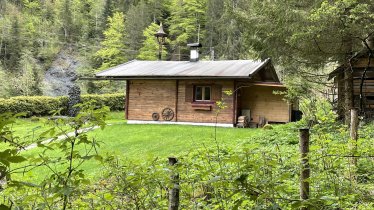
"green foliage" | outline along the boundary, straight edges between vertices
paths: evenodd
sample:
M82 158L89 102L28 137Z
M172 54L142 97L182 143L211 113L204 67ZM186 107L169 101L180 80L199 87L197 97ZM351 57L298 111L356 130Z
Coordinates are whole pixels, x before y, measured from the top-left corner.
M56 98L44 96L17 96L19 97L14 97L7 99L0 99L0 113L10 112L15 113L20 113L25 112L28 116L37 115L49 115L52 111L61 109L62 108L67 107L67 103L68 99L67 97L56 97Z
M39 64L38 64L36 60L29 51L26 51L22 53L19 64L21 72L16 74L16 78L14 78L12 82L14 87L12 90L13 91L12 95L22 95L26 96L35 95L41 95L41 84L42 84L40 76L40 72L41 68Z
M80 110L77 116L73 118L58 118L50 121L53 127L40 134L36 143L42 152L35 157L28 157L28 159L22 156L16 156L7 149L3 152L1 161L5 163L19 163L27 160L29 164L17 169L26 171L36 167L44 166L49 169L50 174L46 174L46 178L40 183L34 183L20 182L12 180L5 189L5 201L11 204L17 208L47 208L54 209L59 208L64 209L71 208L71 201L73 197L79 197L82 193L80 186L91 183L87 178L84 171L81 167L84 162L91 160L101 161L102 157L97 152L97 148L100 144L93 138L88 137L86 126L91 129L97 126L102 129L106 126L105 121L106 115L109 110L107 106L97 109L94 104L89 102L77 105ZM48 146L44 145L45 141L49 141ZM57 156L52 155L59 151ZM13 173L17 173L16 169Z
M101 60L101 65L99 69L102 70L123 63L127 60L126 54L123 49L126 49L124 42L125 37L124 14L119 12L117 12L113 14L113 17L108 17L108 25L109 23L108 30L104 31L105 39L101 42L102 48L96 53L96 57Z
M263 135L261 139L264 145L257 144L251 139L245 144L234 146L219 144L219 148L212 146L199 149L187 154L180 154L178 162L174 167L167 165L166 159L154 158L137 162L132 162L126 159L120 159L113 157L106 158L107 166L103 177L94 185L86 186L86 195L74 201L74 206L84 208L105 208L108 204L112 208L119 208L125 200L127 209L162 209L167 208L167 190L173 186L169 176L173 174L179 174L180 202L180 209L297 209L305 205L312 209L349 208L355 207L364 209L368 209L373 205L374 199L367 194L372 190L373 166L370 158L373 154L370 144L370 138L363 138L359 140L358 165L357 171L350 158L350 142L346 140L347 133L334 129L327 131L316 127L311 134L311 143L309 159L312 172L309 180L312 191L311 198L306 202L299 201L299 187L300 157L297 146L286 145L282 146L268 140L267 135ZM277 136L281 137L286 132L279 130ZM358 182L351 177L361 177ZM371 132L363 131L362 135L367 135ZM293 135L298 136L294 131Z
M309 99L305 99L301 101L300 102L300 109L303 113L303 117L301 121L306 125L321 124L325 126L331 125L335 123L337 118L337 114L332 110L332 105L326 99L322 98L311 98Z
M203 44L203 46L208 46L210 51L212 46L214 49L215 57L219 59L229 59L227 60L243 59L254 58L248 55L248 50L245 46L245 42L243 32L245 29L240 27L233 14L233 10L235 10L238 6L240 9L240 4L241 3L227 0L207 0L206 12L206 16L207 22L205 28L202 32L204 33L204 38L200 40Z
M205 12L206 4L206 0L173 0L171 6L171 15L169 25L170 23L170 34L173 38L172 44L176 46L175 48L183 47L181 48L184 49L187 43L194 42L198 42L199 27L204 29L206 20ZM200 33L200 38L203 39L202 34L204 33Z
M158 59L159 47L159 43L158 43L154 34L158 31L159 27L156 23L152 23L144 30L143 34L145 38L142 49L141 47L137 58L141 60L156 60ZM163 47L162 53L162 57L167 57L167 52L165 48Z
M310 199L306 202L299 201L299 188L300 156L297 145L291 145L299 139L297 131L302 123L291 123L284 125L276 125L270 130L257 129L247 141L238 144L222 143L204 145L192 151L176 154L179 160L175 166L168 166L166 155L133 161L122 156L115 156L111 150L109 157L103 158L93 151L101 143L85 133L66 134L72 130L76 130L84 125L90 127L95 125L104 126L105 109L95 110L92 105L81 105L82 114L73 119L57 119L52 124L56 126L40 135L38 147L45 152L38 152L34 158L27 159L32 165L41 163L51 170L50 174L42 175L47 178L40 183L11 181L0 194L5 198L5 205L12 203L13 207L32 208L45 208L98 209L108 208L119 209L166 209L168 204L168 191L173 185L170 177L175 174L179 174L180 202L180 209L298 209L305 204L311 209L352 209L369 209L373 206L374 200L371 195L374 177L373 170L373 127L371 123L360 129L356 152L357 166L352 163L351 145L345 128L327 119L314 126L311 130L310 158L311 176L309 180L312 191ZM104 168L91 179L81 167L80 162L94 159L105 162ZM62 134L68 138L55 140L48 144L39 144L52 135L53 139ZM316 117L322 120L329 105L317 105L325 108ZM10 160L16 164L23 159L18 157ZM136 134L142 128L138 124ZM249 133L251 130L240 129ZM158 142L157 149L161 148Z
M56 110L60 110L63 115L67 108L68 97L65 96L61 97L34 96L19 96L6 99L0 99L0 113L12 112L13 113L27 113L27 116L31 116L36 115L40 116L45 115L49 115ZM82 102L94 101L90 102L96 107L100 107L107 106L112 110L123 110L124 106L125 96L121 93L116 94L90 95L81 95Z
M11 166L14 164L20 163L26 161L26 158L21 155L19 150L25 146L20 143L18 138L13 135L12 125L15 121L16 117L21 115L13 115L8 113L2 114L0 114L0 173L0 190L4 189L4 186L12 184L12 181L15 181L15 186L19 186L15 180L12 180L12 175L13 169ZM0 207L3 209L11 209L7 205L1 204ZM10 184L7 182L11 182Z
M112 111L120 111L124 110L125 96L123 93L118 93L114 94L105 94L97 95L89 94L80 96L83 103L91 101L90 102L96 107L100 107L107 106Z
M125 25L126 33L125 37L128 48L127 53L129 59L135 59L140 52L140 48L147 44L147 40L144 40L148 37L144 37L144 31L151 22L156 17L151 15L152 6L145 1L141 1L135 5L131 5L125 16L126 18ZM156 31L149 32L153 35ZM150 47L152 48L152 44Z

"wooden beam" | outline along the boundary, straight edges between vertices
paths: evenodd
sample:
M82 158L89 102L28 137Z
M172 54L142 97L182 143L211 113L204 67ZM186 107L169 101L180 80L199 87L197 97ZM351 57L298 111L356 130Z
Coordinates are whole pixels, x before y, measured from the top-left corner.
M236 90L236 80L234 80L233 89L234 93L233 91L233 123L234 127L236 123L237 109L237 91L239 90Z
M353 68L361 68L359 67L363 68L367 67L368 61L368 57L364 58L361 58L353 64ZM374 58L371 58L370 65L370 67L374 67Z
M252 83L253 85L257 86L261 86L276 87L282 87L286 88L282 83L274 82L256 82Z
M179 80L176 80L176 90L175 105L175 122L178 122L178 99L179 95L178 97L179 87Z
M125 104L125 119L127 120L129 119L128 116L129 99L129 94L130 88L129 90L130 84L129 86L130 80L126 80L126 89Z

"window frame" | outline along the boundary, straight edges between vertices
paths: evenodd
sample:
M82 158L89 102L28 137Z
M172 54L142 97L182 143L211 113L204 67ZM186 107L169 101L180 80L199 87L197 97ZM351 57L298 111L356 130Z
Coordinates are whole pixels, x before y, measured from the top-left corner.
M212 86L210 85L194 85L193 92L193 101L196 102L211 102L212 100ZM202 99L200 100L196 98L196 92L198 87L201 87L201 97ZM208 88L209 88L210 92L209 90L209 98L208 100L204 99L205 97L205 89Z

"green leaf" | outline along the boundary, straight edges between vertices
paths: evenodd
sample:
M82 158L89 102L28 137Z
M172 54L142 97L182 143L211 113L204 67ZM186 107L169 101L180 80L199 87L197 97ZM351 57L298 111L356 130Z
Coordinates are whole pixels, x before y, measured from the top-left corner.
M3 204L0 204L0 210L10 210L10 207L7 206Z
M105 193L104 196L105 199L111 201L109 200L113 200L113 198L112 194L108 193Z
M27 160L27 159L21 156L10 156L12 157L8 157L7 160L12 163L19 163Z

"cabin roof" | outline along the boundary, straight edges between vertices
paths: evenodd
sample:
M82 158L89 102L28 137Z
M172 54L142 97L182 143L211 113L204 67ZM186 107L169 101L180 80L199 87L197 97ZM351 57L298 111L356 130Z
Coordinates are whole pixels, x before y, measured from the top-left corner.
M259 70L266 66L270 62L270 58L263 61L243 60L204 61L199 61L195 62L185 61L145 61L133 60L98 73L94 76L98 78L158 78L173 77L192 78L196 77L219 78L248 78Z

